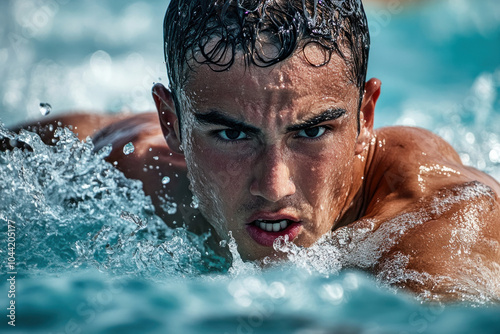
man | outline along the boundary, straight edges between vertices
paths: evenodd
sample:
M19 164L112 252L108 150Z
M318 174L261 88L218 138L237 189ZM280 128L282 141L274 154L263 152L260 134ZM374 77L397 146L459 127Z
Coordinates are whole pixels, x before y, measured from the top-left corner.
M95 117L92 122L80 115L72 115L56 120L73 127L82 137L100 128L93 137L97 150L110 143L114 148L108 159L129 177L143 180L145 193L151 196L159 214L169 224L185 222L188 228L199 233L213 229L219 238L226 239L231 231L243 259L254 260L279 256L272 246L276 240L287 239L298 246L309 247L327 234L343 255L344 265L368 269L387 281L419 293L450 297L458 290L478 289L500 297L500 229L499 184L487 175L462 164L456 152L440 138L421 128L395 127L373 130L374 113L381 85L377 79L366 80L369 40L366 18L360 1L308 1L294 0L230 1L172 0L165 18L165 47L170 90L157 83L152 91L159 117L152 114ZM46 141L51 141L51 132L41 131ZM189 208L194 196L199 212ZM129 142L134 146L133 152L122 150Z

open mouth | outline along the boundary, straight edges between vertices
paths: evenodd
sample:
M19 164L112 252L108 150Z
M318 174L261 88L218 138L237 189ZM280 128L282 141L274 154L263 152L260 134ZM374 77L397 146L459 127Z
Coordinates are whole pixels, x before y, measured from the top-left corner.
M253 222L254 225L265 231L270 232L279 232L284 230L293 223L292 221L285 219L281 220L257 220Z
M247 231L252 239L262 246L272 247L274 242L277 238L287 236L290 241L296 238L302 229L302 223L287 219L271 220L258 219L253 221L246 226Z

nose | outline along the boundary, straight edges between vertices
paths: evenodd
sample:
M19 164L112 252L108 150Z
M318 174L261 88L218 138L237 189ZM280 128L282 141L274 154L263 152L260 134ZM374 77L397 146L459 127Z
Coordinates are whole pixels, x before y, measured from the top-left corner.
M274 147L264 152L257 158L258 160L254 170L254 176L250 188L250 193L255 196L259 196L271 202L277 202L282 199L295 193L296 189L295 185L291 179L290 171L283 153L278 148Z

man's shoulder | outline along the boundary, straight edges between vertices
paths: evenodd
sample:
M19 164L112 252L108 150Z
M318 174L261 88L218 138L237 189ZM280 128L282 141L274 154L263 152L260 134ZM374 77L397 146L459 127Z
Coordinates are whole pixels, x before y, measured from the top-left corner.
M444 161L461 164L460 157L450 144L439 136L428 130L416 127L400 126L378 128L375 132L375 137L381 150L377 150L382 158L392 162L400 160L409 163L419 163L426 160Z
M373 171L377 170L391 191L403 190L414 190L416 196L421 197L447 186L467 183L473 181L477 181L491 187L496 193L500 195L500 184L490 176L472 167L463 164L459 155L451 145L439 136L423 128L399 126L380 128L375 133L375 141L372 145L374 150L373 165Z
M370 170L376 181L371 187L372 196L364 217L350 226L354 230L360 230L356 226L365 227L367 221L371 223L366 242L378 244L380 256L372 269L380 275L384 276L393 273L397 263L404 261L404 272L412 272L423 281L408 278L397 283L417 291L432 290L436 292L445 287L431 288L438 278L448 281L459 280L475 269L490 273L500 266L500 185L493 178L473 168L464 166L451 146L438 136L424 129L405 127L382 128L376 132L376 141L372 143L373 161ZM495 293L500 294L498 288Z
M500 194L500 185L494 178L472 167L466 166L462 163L458 154L453 147L440 137L427 130L419 128L398 126L384 128L377 130L371 146L372 156L367 179L371 181L366 184L371 195L370 200L369 211L375 207L394 207L396 211L422 201L426 198L433 198L443 190L466 186L472 183L481 184L497 196Z

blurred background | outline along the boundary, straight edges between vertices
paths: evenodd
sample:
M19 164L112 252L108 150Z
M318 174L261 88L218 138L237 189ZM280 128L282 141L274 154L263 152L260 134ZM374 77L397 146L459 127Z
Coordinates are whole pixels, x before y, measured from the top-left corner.
M150 91L155 82L167 83L163 54L162 23L168 0L135 1L87 0L9 0L0 3L0 120L8 126L24 121L41 118L40 103L50 103L53 115L73 110L87 110L116 113L121 111L142 112L154 109ZM438 0L416 1L390 0L384 1L365 2L371 31L372 43L369 67L369 77L378 77L384 84L376 115L376 127L399 124L422 126L441 135L458 149L464 162L499 176L500 150L499 126L500 116L500 0Z

